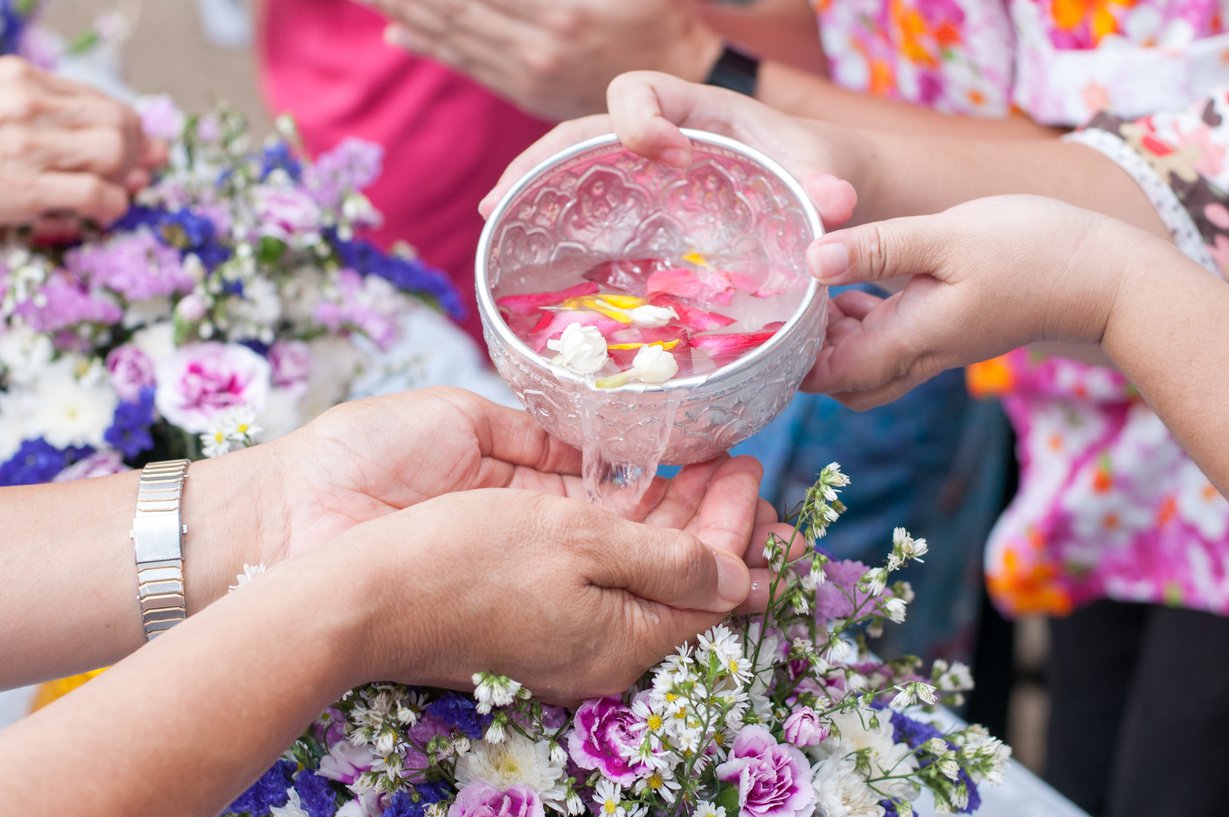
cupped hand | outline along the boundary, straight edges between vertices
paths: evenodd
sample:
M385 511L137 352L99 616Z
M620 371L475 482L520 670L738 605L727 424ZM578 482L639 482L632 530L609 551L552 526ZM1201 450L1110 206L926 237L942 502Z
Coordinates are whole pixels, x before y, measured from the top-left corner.
M912 276L903 290L885 299L851 289L831 301L826 343L803 387L828 394L855 408L864 409L890 402L938 373L989 358L1037 341L1100 342L1120 280L1117 259L1130 254L1132 247L1155 238L1115 220L1051 199L1032 196L1004 196L971 201L938 214L868 224L825 235L811 246L807 256L812 273L829 285L884 281L895 276Z
M845 223L851 217L858 198L854 190L864 173L856 134L837 127L798 119L733 91L689 82L670 75L639 70L616 77L607 90L608 114L592 116L561 124L515 159L480 205L480 211L487 216L501 197L531 168L561 150L586 139L614 131L630 151L681 169L691 164L691 143L679 128L706 130L732 137L764 152L780 163L804 184L829 228Z
M357 564L379 565L364 578L361 592L372 619L358 676L466 689L477 670L508 674L547 701L564 702L620 692L676 646L724 618L747 598L751 580L744 562L728 550L729 541L700 527L692 532L632 522L578 500L524 491L493 489L450 494L352 529L340 544ZM754 503L742 510L748 524L754 515Z
M56 239L68 236L82 219L106 225L125 213L131 193L149 183L151 170L166 160L165 145L145 139L136 113L128 106L90 87L41 71L19 57L0 57L0 185L6 193L0 199L0 226L35 225L40 232Z
M470 77L532 114L555 121L603 111L607 84L622 71L650 68L701 81L715 63L722 48L721 38L703 24L694 3L671 0L507 0L371 0L393 22L386 35L390 43L441 62Z
M580 453L547 434L527 413L498 405L467 391L447 388L431 388L347 403L333 408L299 431L243 454L259 456L271 474L263 481L275 494L265 504L276 509L263 524L261 560L270 565L292 554L311 550L356 525L452 492L509 487L568 497L583 497ZM688 468L673 480L657 479L631 517L657 527L685 529L750 562L756 567L753 603L763 603L765 589L762 547L769 533L786 534L770 505L757 499L762 470L752 458L718 459ZM754 538L758 544L747 554L747 543Z

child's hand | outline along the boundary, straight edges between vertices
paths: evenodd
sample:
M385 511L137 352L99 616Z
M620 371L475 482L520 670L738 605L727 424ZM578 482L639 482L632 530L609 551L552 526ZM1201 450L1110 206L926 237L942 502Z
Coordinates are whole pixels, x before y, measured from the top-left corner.
M804 386L810 390L829 393L854 408L864 409L890 402L940 372L989 358L1035 341L1048 340L1099 344L1112 309L1123 268L1139 243L1158 240L1123 223L1051 199L1029 196L1004 196L967 202L940 214L868 224L826 235L812 245L807 256L812 273L829 285L876 282L903 275L913 276L903 290L885 300L859 290L842 293L831 303L827 342Z

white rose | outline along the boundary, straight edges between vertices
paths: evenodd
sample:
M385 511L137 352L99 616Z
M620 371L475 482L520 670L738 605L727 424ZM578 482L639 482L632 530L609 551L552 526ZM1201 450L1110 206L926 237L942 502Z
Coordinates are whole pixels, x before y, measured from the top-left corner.
M555 363L579 374L593 374L601 370L608 358L607 344L600 331L594 327L577 324L569 324L564 330L559 340L548 340L547 348L558 353L554 359Z

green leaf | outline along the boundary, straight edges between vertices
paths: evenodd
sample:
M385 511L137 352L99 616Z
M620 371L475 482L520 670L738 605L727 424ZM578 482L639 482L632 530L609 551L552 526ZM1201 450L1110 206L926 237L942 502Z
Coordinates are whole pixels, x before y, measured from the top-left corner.
M258 258L260 262L268 264L275 264L279 262L286 250L286 244L279 239L267 236L261 238L258 250Z
M737 817L740 812L739 793L736 787L727 785L722 787L714 801L715 805L720 806L725 808L727 817Z

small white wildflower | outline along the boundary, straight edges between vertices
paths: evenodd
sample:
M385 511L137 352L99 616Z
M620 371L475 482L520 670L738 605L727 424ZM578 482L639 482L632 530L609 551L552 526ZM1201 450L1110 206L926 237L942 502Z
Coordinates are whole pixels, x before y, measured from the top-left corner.
M503 743L506 738L506 731L504 723L501 718L495 718L485 732L484 738L488 743L495 744Z
M622 804L622 790L616 783L607 779L601 779L597 783L593 799L599 808L599 812L602 817L625 817L626 811Z
M522 684L504 676L486 672L479 672L472 675L472 681L475 685L475 698L477 702L476 711L480 714L488 714L493 707L502 707L511 705L522 689Z
M860 583L866 592L875 597L880 596L886 587L888 571L884 568L875 568L867 571Z
M203 455L208 458L213 458L229 453L231 446L228 436L222 428L214 428L209 431L200 434Z
M577 817L585 812L585 806L583 800L575 790L569 787L565 803L566 812L573 817Z
M694 817L726 817L726 808L718 806L708 801L700 801L697 805L694 813Z
M883 613L894 623L902 623L906 620L907 607L903 599L895 597L891 597L884 600L883 605Z
M244 563L242 567L243 572L236 575L236 583L228 588L232 593L245 585L257 576L264 574L266 570L264 563L258 563L255 565L251 565Z
M551 741L550 746L550 757L552 762L562 765L566 764L568 759L568 752L556 741Z
M391 730L383 730L377 739L375 745L376 752L381 755L388 755L392 753L395 747L396 741L396 734Z
M946 741L939 737L929 738L923 746L924 751L938 755L942 755L946 753L949 748Z
M939 771L946 777L951 780L957 780L959 776L960 766L955 757L955 753L949 753L939 760Z

